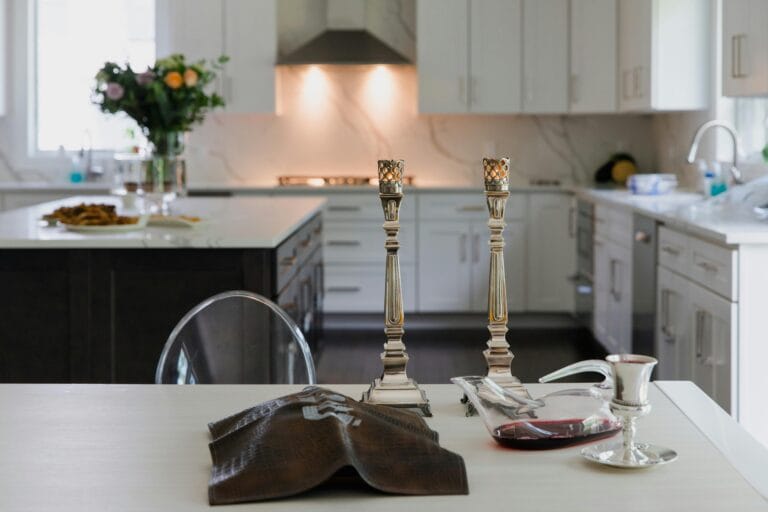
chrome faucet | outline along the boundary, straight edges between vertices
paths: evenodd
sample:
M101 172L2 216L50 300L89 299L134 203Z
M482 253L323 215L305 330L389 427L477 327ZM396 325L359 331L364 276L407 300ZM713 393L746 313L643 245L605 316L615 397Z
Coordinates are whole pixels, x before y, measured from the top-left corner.
M734 184L743 184L744 182L742 175L738 168L739 139L737 131L731 124L724 121L716 120L712 120L702 124L696 131L692 141L687 159L687 163L694 163L698 150L700 140L704 133L711 128L718 127L722 128L730 134L733 142L733 149L732 162L729 169L733 179Z

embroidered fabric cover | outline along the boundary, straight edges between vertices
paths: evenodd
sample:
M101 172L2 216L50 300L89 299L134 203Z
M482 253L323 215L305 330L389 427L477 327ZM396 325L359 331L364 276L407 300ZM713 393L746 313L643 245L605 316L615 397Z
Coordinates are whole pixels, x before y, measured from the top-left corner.
M439 447L437 432L430 430L424 420L415 413L383 406L364 404L330 390L318 387L307 387L301 392L266 402L208 425L213 441L209 444L212 460L209 500L212 505L254 501L291 496L313 488L352 468L362 480L375 489L388 493L415 495L468 494L468 488L464 461L460 456Z

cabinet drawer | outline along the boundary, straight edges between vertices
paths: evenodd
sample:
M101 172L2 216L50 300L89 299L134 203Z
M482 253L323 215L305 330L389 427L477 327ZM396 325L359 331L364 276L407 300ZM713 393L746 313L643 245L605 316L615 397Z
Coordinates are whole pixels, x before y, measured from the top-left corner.
M384 303L384 293L385 271L382 259L382 265L351 265L337 266L326 264L325 268L324 303L324 311L329 312L372 312L383 313ZM416 304L415 266L411 264L401 264L401 279L405 311L414 311Z
M736 251L700 240L691 238L689 247L690 253L690 264L688 270L688 276L705 287L730 300L737 301L737 281L734 277L737 270L737 264Z
M383 269L385 253L384 243L386 237L381 222L371 221L364 222L330 222L326 224L324 236L324 257L327 264L342 263L381 263ZM399 237L401 247L399 251L400 261L405 262L416 262L416 227L414 221L402 222Z
M631 247L632 243L633 223L633 217L631 213L622 209L599 204L595 206L595 235L607 240L610 240L625 247Z
M658 237L658 264L683 275L687 275L690 258L690 238L686 235L669 229L664 227L660 227Z
M331 194L327 196L328 200L324 209L324 217L327 221L342 220L376 220L383 223L384 215L377 188L367 193L345 193ZM415 220L416 194L404 195L400 209L400 220Z
M420 219L439 220L480 219L487 219L489 215L483 190L479 189L477 193L461 193L437 194L427 193L419 195L419 215ZM505 219L524 219L526 215L528 199L526 194L511 194L506 204L505 213Z

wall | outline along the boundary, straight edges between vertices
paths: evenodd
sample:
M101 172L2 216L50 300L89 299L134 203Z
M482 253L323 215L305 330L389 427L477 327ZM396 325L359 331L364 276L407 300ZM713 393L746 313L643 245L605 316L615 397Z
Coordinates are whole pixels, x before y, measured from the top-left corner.
M419 115L417 111L417 79L415 67L407 66L296 66L277 68L278 115L215 115L190 136L188 155L191 183L216 183L274 185L279 174L303 175L343 174L358 176L375 175L375 161L380 158L402 158L406 160L406 171L423 184L457 186L480 185L479 162L483 155L509 155L517 181L526 184L529 178L559 179L566 183L585 183L613 151L626 150L635 155L642 170L656 168L651 116L607 115L603 116Z

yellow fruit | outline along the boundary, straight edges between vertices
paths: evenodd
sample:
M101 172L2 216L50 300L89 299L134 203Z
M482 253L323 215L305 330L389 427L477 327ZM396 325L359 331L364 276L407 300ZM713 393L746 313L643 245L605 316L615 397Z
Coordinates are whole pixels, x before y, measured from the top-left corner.
M177 89L181 87L183 83L183 79L181 74L176 71L171 71L165 75L164 80L165 84L172 89Z
M618 160L613 166L611 170L611 174L613 181L622 184L626 183L627 179L632 175L636 173L637 171L635 164L628 160Z

